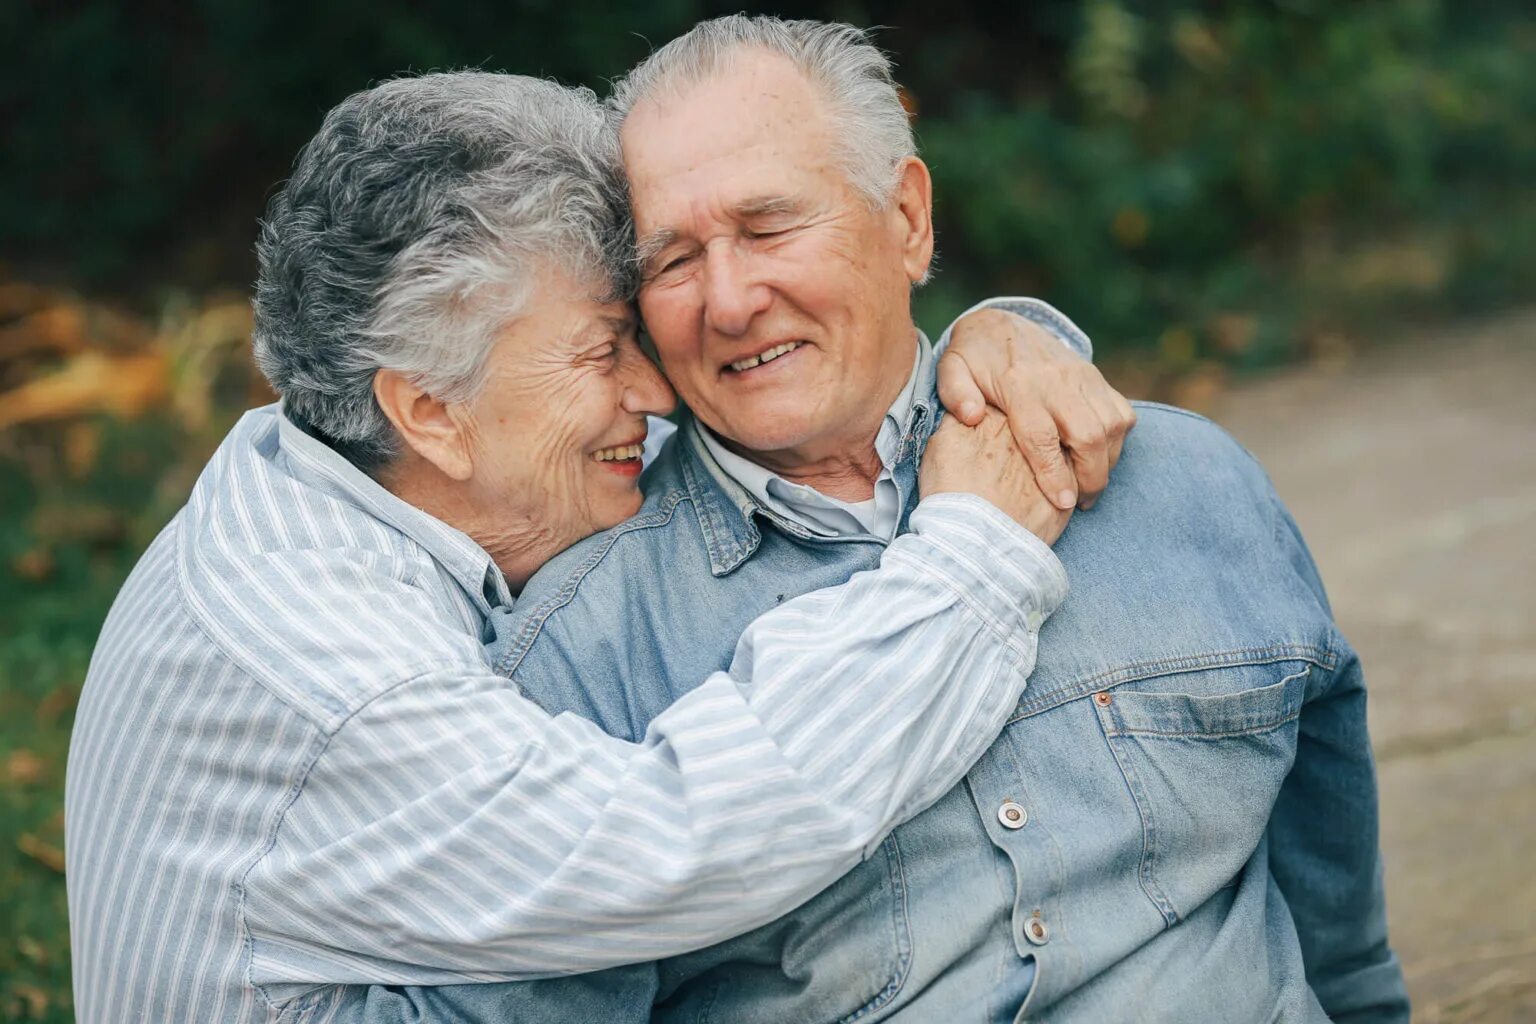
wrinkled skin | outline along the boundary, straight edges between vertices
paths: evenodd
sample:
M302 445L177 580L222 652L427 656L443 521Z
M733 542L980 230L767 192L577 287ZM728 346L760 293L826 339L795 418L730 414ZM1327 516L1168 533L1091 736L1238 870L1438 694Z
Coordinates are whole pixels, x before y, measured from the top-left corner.
M546 273L523 312L503 329L488 358L485 386L472 402L445 404L419 393L405 414L390 414L411 448L384 482L406 499L468 534L490 553L516 589L550 557L579 540L632 516L640 508L639 460L601 461L594 457L603 450L645 441L648 415L666 415L676 404L671 389L638 344L634 311L627 303L605 303L592 296L593 288L564 274ZM392 405L376 383L387 415Z
M639 103L624 123L622 142L642 256L641 311L664 368L685 402L726 443L784 476L850 501L868 498L880 467L872 442L883 416L912 370L910 291L926 274L932 257L931 184L926 167L916 157L902 161L893 198L877 210L853 187L842 164L822 93L781 56L744 52L729 68L673 97ZM1002 410L1047 499L1062 509L1090 505L1104 487L1135 413L1094 368L1040 327L1010 313L982 310L961 320L939 372L940 396L963 423L977 425L988 402ZM739 361L795 343L793 352L742 371Z
M866 498L878 467L871 443L882 417L911 372L913 356L909 288L925 273L932 250L927 170L915 159L906 165L898 200L872 211L834 159L831 132L819 93L780 57L745 54L732 70L665 103L645 102L632 111L623 128L624 157L643 257L640 308L667 375L691 410L716 433L771 469L851 501ZM802 342L800 349L744 373L729 364L787 342Z

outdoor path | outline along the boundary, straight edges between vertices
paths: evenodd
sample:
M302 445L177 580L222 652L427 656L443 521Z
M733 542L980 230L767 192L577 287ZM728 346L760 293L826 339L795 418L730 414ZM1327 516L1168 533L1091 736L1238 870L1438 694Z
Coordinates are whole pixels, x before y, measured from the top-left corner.
M1320 565L1339 623L1361 654L1371 695L1371 724L1380 773L1384 846L1392 939L1406 967L1419 1024L1536 1022L1536 310L1378 346L1346 363L1289 370L1235 389L1215 404L1212 415L1261 459L1298 521Z

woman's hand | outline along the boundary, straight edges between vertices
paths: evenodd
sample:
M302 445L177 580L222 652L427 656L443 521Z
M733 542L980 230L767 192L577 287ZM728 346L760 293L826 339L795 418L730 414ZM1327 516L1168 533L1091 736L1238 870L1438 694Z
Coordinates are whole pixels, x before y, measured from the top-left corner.
M997 309L981 309L968 314L956 324L937 370L940 397L949 413L969 426L979 425L989 404L1005 414L1013 437L1027 460L1043 493L1060 509L1090 508L1107 485L1110 469L1118 462L1124 440L1137 418L1128 401L1106 383L1099 370L1038 324L1016 314Z
M985 409L978 426L966 426L952 416L945 418L931 437L921 463L918 486L922 497L951 492L970 493L985 499L1047 544L1054 544L1064 530L1073 512L1059 509L1040 491L1036 476L1016 446L1004 415L995 409Z

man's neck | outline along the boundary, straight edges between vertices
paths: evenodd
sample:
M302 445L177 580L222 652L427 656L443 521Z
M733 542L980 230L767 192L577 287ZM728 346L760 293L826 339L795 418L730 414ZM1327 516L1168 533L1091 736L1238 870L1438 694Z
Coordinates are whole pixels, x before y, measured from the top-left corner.
M801 449L792 449L781 452L750 452L731 445L738 453L790 482L811 488L826 496L849 502L865 501L873 497L876 483L884 467L873 442L879 429L878 420L872 431L862 433L865 442L831 446L832 453L820 457Z

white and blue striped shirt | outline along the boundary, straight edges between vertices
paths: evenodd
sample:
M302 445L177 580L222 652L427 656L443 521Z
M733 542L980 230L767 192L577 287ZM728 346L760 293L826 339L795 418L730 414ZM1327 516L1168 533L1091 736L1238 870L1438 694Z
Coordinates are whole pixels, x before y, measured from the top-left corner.
M72 740L67 787L67 862L77 1010L81 1022L324 1021L360 982L423 984L536 977L663 957L706 945L778 916L832 882L895 826L950 789L999 732L1034 662L1036 629L1065 595L1065 576L1051 551L980 498L946 494L925 500L875 571L775 608L744 633L729 672L717 673L658 717L638 745L616 740L577 716L550 717L487 668L480 635L495 606L513 600L487 553L465 535L399 500L269 406L246 414L208 464L189 501L146 552L117 599L93 656Z

